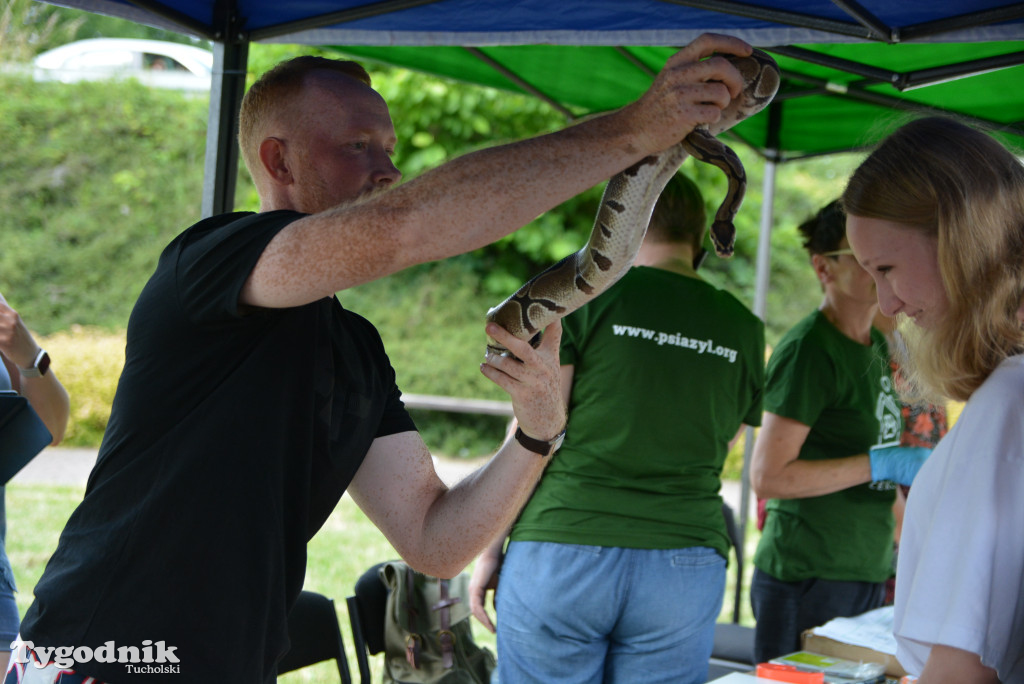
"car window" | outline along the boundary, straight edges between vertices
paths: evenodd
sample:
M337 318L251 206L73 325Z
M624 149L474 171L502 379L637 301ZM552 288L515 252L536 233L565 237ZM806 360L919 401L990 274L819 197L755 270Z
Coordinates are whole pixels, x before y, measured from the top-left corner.
M144 68L151 70L164 71L188 71L188 69L176 60L168 56L150 53L143 53L143 62Z
M129 68L133 66L133 52L120 50L104 50L100 51L88 52L70 57L63 63L63 68L76 69L107 69L111 70Z

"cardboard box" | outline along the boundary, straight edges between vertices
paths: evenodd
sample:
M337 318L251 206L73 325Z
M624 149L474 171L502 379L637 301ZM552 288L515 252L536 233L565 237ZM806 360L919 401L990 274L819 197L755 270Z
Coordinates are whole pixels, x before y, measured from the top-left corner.
M868 648L847 644L822 636L813 634L811 630L807 630L802 635L801 641L803 650L830 656L839 657L854 661L875 662L883 664L887 676L899 678L907 674L894 655L882 653Z

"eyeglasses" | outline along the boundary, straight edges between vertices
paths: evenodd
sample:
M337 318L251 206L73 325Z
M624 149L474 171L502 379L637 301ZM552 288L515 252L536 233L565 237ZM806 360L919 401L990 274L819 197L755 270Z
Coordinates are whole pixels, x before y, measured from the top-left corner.
M821 256L826 257L837 257L843 255L853 255L854 251L850 248L844 248L846 249L841 249L822 253Z

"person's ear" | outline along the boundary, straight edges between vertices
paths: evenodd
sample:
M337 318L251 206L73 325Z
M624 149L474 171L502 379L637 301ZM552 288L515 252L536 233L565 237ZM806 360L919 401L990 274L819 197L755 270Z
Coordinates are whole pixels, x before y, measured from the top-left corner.
M259 149L259 159L268 177L281 186L292 183L293 179L286 157L286 144L283 140L273 137L267 137L261 143Z
M823 286L833 278L831 270L832 264L829 258L819 254L813 254L811 257L811 263L814 271L819 281Z

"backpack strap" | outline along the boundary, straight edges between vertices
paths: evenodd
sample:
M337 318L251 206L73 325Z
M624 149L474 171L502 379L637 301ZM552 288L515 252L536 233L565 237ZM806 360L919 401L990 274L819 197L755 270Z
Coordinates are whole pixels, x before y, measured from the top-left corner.
M432 607L432 610L439 611L440 624L439 641L441 646L443 667L447 669L453 668L454 663L454 655L455 634L451 631L450 606L460 602L462 598L449 596L449 579L439 579L440 601Z
M420 665L421 643L421 636L412 631L417 624L417 612L413 598L415 597L414 584L414 571L410 568L405 568L406 588L405 600L409 627L409 633L406 637L406 659L414 669L419 669Z

